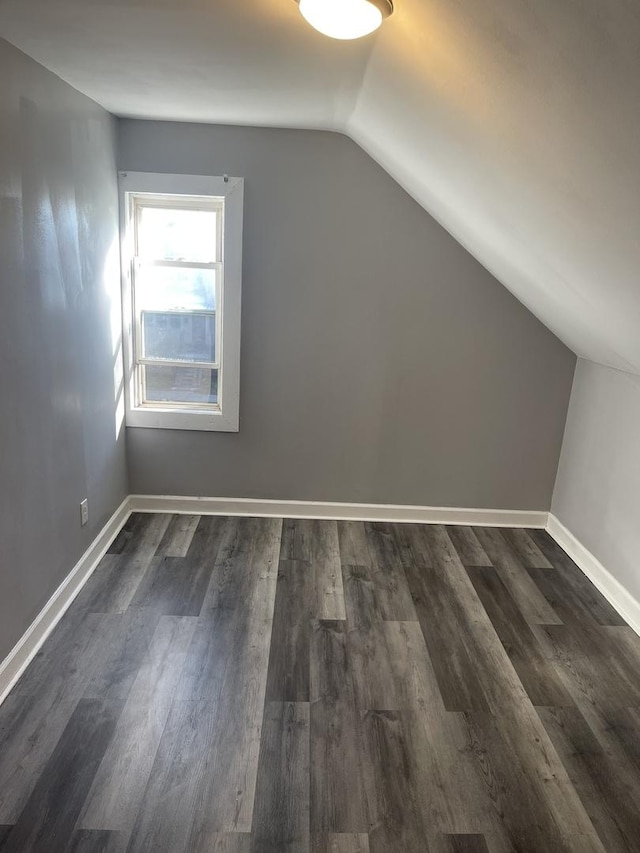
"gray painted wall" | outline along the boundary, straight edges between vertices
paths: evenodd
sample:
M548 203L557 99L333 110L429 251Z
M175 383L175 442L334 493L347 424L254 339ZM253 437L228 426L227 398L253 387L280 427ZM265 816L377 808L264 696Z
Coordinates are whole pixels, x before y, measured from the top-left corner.
M245 196L241 421L240 434L128 429L127 436L131 488L134 493L253 497L533 509L549 509L576 358L356 145L341 135L323 132L242 128L124 120L119 123L119 167L128 170L245 176Z
M577 367L553 501L552 510L560 520L636 598L640 601L640 376L625 373L580 359Z
M127 493L123 429L116 431L116 406L121 358L119 339L120 312L117 243L117 200L113 119L103 110L4 41L0 40L0 402L0 447L0 660L7 654ZM89 497L90 524L80 527L79 502Z

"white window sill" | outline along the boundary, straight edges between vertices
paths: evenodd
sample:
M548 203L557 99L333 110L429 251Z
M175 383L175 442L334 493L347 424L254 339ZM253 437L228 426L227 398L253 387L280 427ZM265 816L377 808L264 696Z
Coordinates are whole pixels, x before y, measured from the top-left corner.
M126 414L126 426L146 428L209 431L239 432L239 418L226 416L222 411L209 411L199 410L187 411L181 410L146 407L142 408L130 409Z

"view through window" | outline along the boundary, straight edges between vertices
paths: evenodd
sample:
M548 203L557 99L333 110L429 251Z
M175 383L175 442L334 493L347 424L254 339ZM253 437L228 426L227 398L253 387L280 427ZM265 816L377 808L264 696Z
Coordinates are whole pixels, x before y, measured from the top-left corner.
M224 199L157 196L147 194L134 197L134 255L133 274L134 338L139 404L218 407L221 364L219 357L221 334L220 311L223 259Z

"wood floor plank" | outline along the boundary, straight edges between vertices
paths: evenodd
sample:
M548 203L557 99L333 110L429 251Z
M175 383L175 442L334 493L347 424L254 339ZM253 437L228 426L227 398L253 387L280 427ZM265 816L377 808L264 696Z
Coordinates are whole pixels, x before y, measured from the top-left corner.
M120 847L120 840L119 833L101 830L89 830L81 829L74 832L71 838L69 846L66 850L66 853L116 853Z
M385 624L394 623L380 623L367 628L358 627L350 628L347 634L347 643L354 688L356 706L361 710L396 710L400 708L401 695L397 689L397 684L393 661L386 642Z
M495 799L491 788L487 788L485 776L475 760L473 746L464 714L444 712L435 705L423 705L419 703L402 712L402 719L410 742L415 764L415 786L420 794L420 803L427 831L429 850L448 851L450 846L446 838L446 834L482 834L489 840L492 853L512 853L512 846L501 814L495 809Z
M311 695L310 720L311 758L310 825L312 834L357 833L367 832L369 826L365 794L361 786L362 772L362 740L361 719L354 698L347 648L346 626L343 621L320 621L314 627L311 648Z
M338 541L338 527L335 521L326 521L315 526L310 537L311 547L311 564L315 577L316 603L316 619L345 619L344 592L342 585L342 571L340 563L340 549Z
M467 567L467 572L482 603L533 705L550 706L573 706L574 701L562 683L551 661L545 656L537 638L517 607L516 603L493 567Z
M160 543L171 520L172 516L168 514L148 513L132 513L121 531L107 551L111 554L125 554L134 555L140 558L153 556Z
M275 850L302 853L310 853L309 794L310 762L309 703L271 703L266 704L263 724L252 828L252 853Z
M433 665L445 708L450 711L461 711L475 709L486 710L488 706L484 691L477 674L477 665L471 658L460 629L461 610L441 567L407 568L408 581L413 597L414 605Z
M384 618L393 621L406 621L415 620L416 616L403 565L403 557L398 546L394 525L370 522L365 522L365 528L369 549L370 561L364 565L370 565L372 572L372 579L376 588Z
M202 561L181 557L154 557L131 602L131 607L147 609L159 615L188 616L199 616L211 577L212 567L205 565Z
M361 577L370 581L374 591L375 607L383 619L393 621L408 621L417 619L404 570L403 559L394 532L393 526L356 522L338 522L338 531L341 561L344 573L347 567L358 567Z
M366 761L364 769L370 820L369 845L371 853L385 853L390 850L401 850L407 853L421 853L428 848L428 831L425 821L426 816L418 781L418 770L415 759L415 755L400 713L392 711L371 711L365 713L363 723Z
M315 835L313 839L312 853L370 853L368 838L368 834L344 834Z
M221 833L250 831L255 789L276 586L276 580L282 521L274 519L234 519L226 527L219 545L211 581L187 657L177 694L188 700L214 703L215 728L203 749L210 766L217 770L204 776L193 818L188 841L191 850L206 844L208 838Z
M156 550L154 556L159 557L185 557L189 549L196 529L200 521L201 516L195 515L177 514L172 516L170 521Z
M309 702L309 665L310 641L313 619L318 619L314 591L314 576L309 561L293 560L281 560L279 562L266 694L267 701Z
M99 700L80 700L71 716L58 744L40 777L5 845L5 853L57 853L65 850L83 805L87 792L115 729L116 720Z
M89 676L82 695L86 699L99 699L113 708L118 715L125 702L142 663L147 654L158 620L155 615L139 610L129 610L122 614L107 614L103 616L100 632L100 638L103 650L97 661L88 671Z
M548 569L529 569L528 571L533 581L557 614L561 620L562 624L567 624L585 622L596 622L592 608L584 603L581 597L574 595L562 575L562 571L555 568Z
M227 533L229 527L232 523L230 518L215 516L200 516L185 556L194 561L201 561L206 565L214 565L223 536Z
M383 605L374 581L370 567L343 563L342 568L345 603L345 613L350 626L366 629L383 621L385 612Z
M71 616L75 611L101 613L123 613L129 606L139 585L146 573L153 558L149 556L138 557L134 555L107 554L100 563L74 601L70 610Z
M314 577L314 591L315 601L314 616L318 619L345 619L345 613L337 525L336 521L301 519L285 519L283 526L281 559L298 560L308 562Z
M454 525L450 525L445 527L448 535L463 565L468 566L490 566L491 562L474 532L471 528L464 526Z
M561 624L561 620L540 591L516 555L508 545L500 530L496 528L484 528L474 527L474 532L505 585L511 593L524 617L529 624Z
M275 600L281 523L271 519L252 519L253 524L245 525L246 519L233 519L221 542L200 618L187 658L178 693L185 699L204 699L211 697L231 702L233 698L231 692L237 683L249 680L249 685L243 691L254 685L251 679L256 679L256 684L264 685L266 678ZM242 530L248 538L243 539Z
M601 633L607 637L608 644L612 649L614 654L620 659L625 671L629 673L630 680L640 679L640 635L626 624L613 626L609 625L601 626Z
M184 853L191 852L189 842L208 774L215 774L210 747L215 738L217 715L215 702L210 700L194 701L174 701L164 729L127 849L128 853Z
M68 695L77 694L86 683L91 665L104 656L104 638L110 618L102 614L83 612L67 613L55 628L36 655L12 692L15 695L37 696L42 704L50 697L58 695L63 691Z
M220 833L212 835L208 841L208 846L204 849L197 851L193 851L193 853L251 853L251 835L248 833Z
M282 532L281 559L309 561L320 560L333 561L339 556L336 522L330 520L306 519L285 519L283 523Z
M114 736L102 760L86 800L78 825L89 830L119 830L123 839L131 833L175 694L176 688L197 621L193 618L165 616L161 618L145 658L142 662L117 724Z
M403 566L411 565L426 566L432 565L432 557L427 544L421 533L423 525L410 523L398 523L389 525L389 529L394 539L397 552Z
M607 711L600 715L595 726L592 717L588 720L592 730L596 730L597 735L601 741L605 743L609 751L615 755L616 761L630 764L637 781L635 788L640 784L640 708L622 708Z
M542 530L530 530L529 534L557 572L530 571L536 582L544 577L548 583L554 583L548 591L562 601L568 619L590 617L602 625L625 625L623 619L547 532Z
M48 639L16 687L0 708L0 821L7 823L15 822L45 767L79 700L83 695L95 669L105 659L105 639L110 636L106 616L89 613L79 613L72 616L67 614Z
M377 564L383 567L401 566L403 563L396 533L396 526L390 523L382 522L364 522L364 527L371 559Z
M480 834L453 834L448 836L452 853L490 853L484 836Z
M370 566L371 560L366 532L364 522L339 521L337 524L340 557L342 565L359 565L365 567Z
M416 622L393 622L389 621L384 623L384 636L390 659L393 663L398 708L422 713L430 720L443 715L445 707L432 660L429 654L420 624Z
M222 532L218 544L214 566L201 612L203 616L222 610L251 610L253 618L266 613L272 620L282 528L282 520L266 518L231 518Z
M144 532L145 527L152 519L151 515L140 513L131 513L119 533L109 547L107 553L116 555L125 553L134 547L137 537Z
M9 695L0 708L0 821L6 824L14 823L18 818L56 746L77 704L79 697L73 693L69 695L61 693L48 701L41 701L39 697Z
M569 810L567 801L559 801L545 793L554 779L553 765L560 762L551 744L545 745L543 754L539 754L536 740L522 737L516 742L511 729L491 714L472 712L465 715L469 729L474 756L484 778L488 794L503 822L512 850L537 850L579 853L590 851L601 853L605 850L572 785L564 787L574 801L574 807ZM562 776L567 773L563 767Z
M392 653L388 647L385 626L392 623L385 622L380 611L374 585L368 578L369 570L354 566L343 566L346 614L348 619L347 642L347 652L352 673L356 702L361 710L373 709L392 710L400 707L395 671L396 665Z
M606 631L628 631L632 630L622 626L608 629L597 625L580 625L574 624L559 626L538 626L536 633L554 661L557 670L567 689L579 706L584 703L597 709L601 712L629 707L640 707L640 671L627 662L613 639Z
M515 792L522 785L526 791L535 791L535 800L524 798L527 808L521 817L514 813L514 825L522 835L525 826L532 822L544 828L540 830L548 849L603 850L588 817L504 649L444 529L434 524L426 531L436 563L451 591L451 612L457 616L460 631L473 660L491 712L473 711L464 715L476 730L475 739L482 745L475 753L480 759L479 768L489 755L503 777L506 790L511 785ZM500 718L500 729L496 731L493 721ZM487 778L492 778L497 769L493 768ZM575 839L570 847L567 839Z
M462 715L445 711L436 677L420 626L413 622L385 622L386 643L393 661L397 682L398 705L403 709L402 718L417 770L415 784L420 793L420 804L428 829L429 850L449 850L443 835L447 832L485 832L492 841L492 850L496 853L511 853L500 822L493 812L493 805L487 795L472 759L466 724Z
M618 766L612 766L611 762L579 710L575 708L539 708L540 716L600 837L608 853L621 853L636 849L640 843L640 812L638 808L638 789L630 789Z
M501 530L502 535L509 546L514 552L525 568L552 568L553 566L542 552L528 531L520 528L507 528Z

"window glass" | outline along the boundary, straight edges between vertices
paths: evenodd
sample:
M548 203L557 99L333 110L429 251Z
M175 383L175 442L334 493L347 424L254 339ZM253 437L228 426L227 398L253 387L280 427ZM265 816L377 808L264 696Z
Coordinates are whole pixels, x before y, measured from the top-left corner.
M141 263L136 276L136 302L139 309L144 310L198 310L211 311L216 309L216 278L218 274L216 269L200 269L182 266L174 267L152 266Z
M186 403L197 404L218 404L218 371L214 369L165 365L148 365L144 368L145 392L145 399L150 402Z
M142 315L143 357L147 358L184 361L216 362L216 316L212 314L149 312L144 311Z
M218 256L218 211L142 206L139 210L138 235L138 255L142 258L158 260L179 260L197 262L217 262L221 260Z

